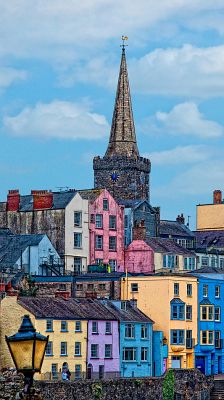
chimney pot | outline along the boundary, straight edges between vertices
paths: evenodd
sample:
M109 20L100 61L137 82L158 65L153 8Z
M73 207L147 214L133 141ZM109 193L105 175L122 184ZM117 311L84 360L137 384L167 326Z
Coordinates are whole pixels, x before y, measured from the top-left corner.
M222 191L220 190L214 190L213 193L213 204L221 204L222 202Z

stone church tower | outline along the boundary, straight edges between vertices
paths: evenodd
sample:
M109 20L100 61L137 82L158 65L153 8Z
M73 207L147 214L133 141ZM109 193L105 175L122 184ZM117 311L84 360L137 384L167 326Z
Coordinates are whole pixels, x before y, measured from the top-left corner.
M117 90L113 116L109 142L107 150L103 158L95 157L93 161L94 177L94 188L107 188L117 200L134 200L149 199L149 176L151 168L150 160L139 156L139 153L136 139L130 92L125 52L125 47L123 46Z

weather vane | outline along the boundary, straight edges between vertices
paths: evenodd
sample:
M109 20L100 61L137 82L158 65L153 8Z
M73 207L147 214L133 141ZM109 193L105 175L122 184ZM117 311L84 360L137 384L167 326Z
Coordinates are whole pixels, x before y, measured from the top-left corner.
M126 43L124 42L128 40L128 36L121 35L123 36L121 38L123 43L121 43L123 44L119 46L121 46L123 51L124 51L126 46L128 46L128 44L124 44Z

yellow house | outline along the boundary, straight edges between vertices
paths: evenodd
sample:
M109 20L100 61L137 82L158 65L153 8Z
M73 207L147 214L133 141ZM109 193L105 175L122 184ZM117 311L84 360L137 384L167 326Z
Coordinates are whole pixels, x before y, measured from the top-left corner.
M123 300L137 299L138 308L154 321L154 330L163 332L168 344L168 360L167 368L190 368L194 367L194 347L197 343L197 278L183 274L161 274L163 273L149 276L127 276L122 278L121 295Z
M201 204L197 205L196 220L196 229L200 231L207 230L224 230L224 204L222 198L222 192L219 190L215 190L213 193L213 203L211 204Z
M36 379L56 377L61 373L63 367L67 366L72 374L72 378L80 376L82 372L86 372L87 346L87 320L83 319L80 305L75 299L49 298L32 298L24 297L18 299L14 296L3 298L1 304L0 333L0 368L14 367L8 348L5 341L5 335L9 336L17 332L21 324L22 318L25 314L29 314L33 324L37 331L44 335L49 335L49 340L41 371L41 375L35 374Z

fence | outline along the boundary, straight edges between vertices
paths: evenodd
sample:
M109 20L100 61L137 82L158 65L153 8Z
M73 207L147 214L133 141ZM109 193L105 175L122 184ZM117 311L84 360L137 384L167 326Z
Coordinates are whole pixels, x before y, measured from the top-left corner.
M71 372L70 381L83 380L89 379L90 380L97 380L101 379L106 380L110 380L119 379L121 376L119 372L105 372L101 374L98 372ZM52 381L62 381L62 373L60 372L55 372L53 373L51 372L41 373L40 378L41 380Z

